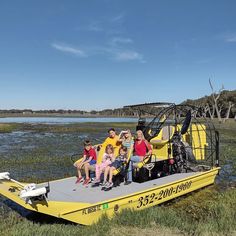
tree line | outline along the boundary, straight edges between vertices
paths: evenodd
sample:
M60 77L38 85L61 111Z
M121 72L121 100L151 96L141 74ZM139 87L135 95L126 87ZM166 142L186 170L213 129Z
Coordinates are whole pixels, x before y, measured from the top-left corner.
M212 94L208 96L205 96L201 98L193 100L189 99L183 102L182 104L194 105L200 108L201 110L200 114L205 117L210 117L211 119L216 118L221 122L225 122L227 119L232 118L236 119L236 90L231 91L223 89L223 86L219 91L215 92L210 80L209 81L212 90ZM76 110L66 110L62 109L54 110L56 109L48 110L14 109L6 110L0 110L0 114L21 114L28 115L32 114L36 115L45 114L60 114L88 116L110 116L123 117L127 116L132 117L138 115L137 112L128 108L118 108L116 109L106 109L99 111L94 110L90 111Z
M194 100L189 100L191 99L185 100L183 104L188 104L196 106L201 108L201 112L202 116L206 117L210 117L212 119L217 118L219 122L224 122L230 118L232 118L236 119L236 90L231 91L225 90L224 91L223 87L217 92L213 91L211 95L207 96Z

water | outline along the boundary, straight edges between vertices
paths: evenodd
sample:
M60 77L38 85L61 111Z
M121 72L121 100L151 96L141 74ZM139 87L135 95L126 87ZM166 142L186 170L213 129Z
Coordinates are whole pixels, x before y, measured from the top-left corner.
M10 158L14 157L18 159L18 158L22 158L26 155L36 155L39 153L43 154L47 156L59 156L70 155L79 151L81 152L83 141L87 138L91 140L94 144L102 142L106 138L107 134L105 133L94 133L82 132L78 133L74 132L68 133L60 133L40 132L39 133L32 131L15 131L17 132L5 133L0 133L0 159L4 158Z
M95 122L105 122L109 123L122 122L127 122L129 123L138 121L138 118L117 117L112 117L114 118L108 117L90 117L86 118L76 117L6 117L4 118L0 118L0 123L18 123L43 124L67 124L76 123Z
M62 132L53 132L45 125L60 125L77 124L82 127L86 122L98 123L105 122L111 123L114 122L125 122L129 123L133 122L137 122L137 118L98 118L94 117L88 118L54 117L8 117L4 118L0 118L0 123L24 123L33 125L30 130L26 130L14 131L10 133L0 133L0 158L22 158L27 155L36 155L38 152L47 156L61 156L70 155L73 153L78 152L78 149L81 149L83 142L87 138L91 140L94 144L102 142L107 136L107 132L97 133L99 132L80 131ZM39 132L36 128L40 126L41 127L47 127L48 129ZM104 127L104 130L107 130L107 128Z

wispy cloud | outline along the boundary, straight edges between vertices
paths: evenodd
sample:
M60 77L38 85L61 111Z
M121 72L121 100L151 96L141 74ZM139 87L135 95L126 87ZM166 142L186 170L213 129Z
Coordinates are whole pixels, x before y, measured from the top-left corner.
M122 11L121 13L111 18L111 22L116 23L123 23L125 16L125 15Z
M111 59L112 60L122 62L135 61L141 63L146 63L146 62L143 57L143 55L134 50L131 50L125 47L117 47L114 45L94 46L86 47L86 50L79 49L73 46L69 46L66 44L62 44L54 43L50 45L57 50L65 53L69 53L80 57L92 57L98 55L104 56Z
M81 57L85 57L87 56L85 52L84 51L73 46L74 47L70 46L66 45L67 44L56 43L52 43L51 46L55 49L62 52L68 53Z
M84 31L90 31L96 33L96 41L91 45L86 45L85 43L85 48L79 48L65 44L61 44L56 43L52 44L52 47L60 51L69 53L74 54L81 57L91 57L98 56L105 57L117 62L122 62L135 61L139 63L146 63L142 54L135 49L134 40L128 37L124 37L124 28L125 14L122 12L110 18L105 18L98 20L94 20L92 21L84 27L80 27L75 30ZM104 43L97 43L102 41L99 39L103 39ZM105 41L104 39L108 39Z
M115 60L120 61L138 61L142 63L143 63L147 62L143 59L143 55L135 51L119 51L121 52L116 52L115 55Z
M111 39L111 43L112 45L123 44L128 44L133 43L133 40L129 38L117 37L115 37Z
M235 43L236 41L236 35L229 35L225 37L225 41L231 43Z
M208 64L212 62L214 60L211 58L204 58L197 60L196 63L199 64Z
M218 40L222 41L222 40L227 43L236 43L236 32L231 32L233 31L229 32L229 31L227 32L223 32L215 36L215 39Z

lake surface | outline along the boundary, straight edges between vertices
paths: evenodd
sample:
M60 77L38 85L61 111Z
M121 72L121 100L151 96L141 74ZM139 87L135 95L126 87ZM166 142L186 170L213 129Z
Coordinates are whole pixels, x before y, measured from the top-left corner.
M91 117L87 118L71 117L3 117L5 118L0 118L0 123L28 123L35 124L39 123L44 124L67 124L76 123L95 122L105 122L109 123L124 122L137 122L138 120L138 118L134 118L116 117Z

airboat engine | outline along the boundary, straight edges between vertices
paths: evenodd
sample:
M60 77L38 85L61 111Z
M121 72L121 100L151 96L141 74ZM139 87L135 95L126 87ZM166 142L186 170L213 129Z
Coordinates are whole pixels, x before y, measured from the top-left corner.
M191 148L187 142L182 141L182 138L181 133L176 131L173 136L171 141L172 143L172 154L174 159L174 163L173 163L175 171L176 172L178 173L187 172L188 168L189 168L189 162L194 163L196 163L196 160L193 154L192 148Z

